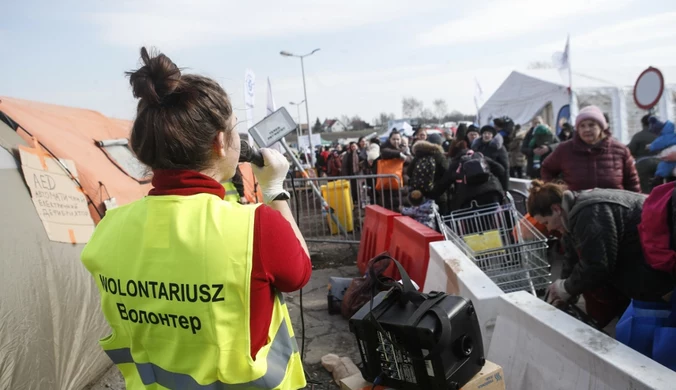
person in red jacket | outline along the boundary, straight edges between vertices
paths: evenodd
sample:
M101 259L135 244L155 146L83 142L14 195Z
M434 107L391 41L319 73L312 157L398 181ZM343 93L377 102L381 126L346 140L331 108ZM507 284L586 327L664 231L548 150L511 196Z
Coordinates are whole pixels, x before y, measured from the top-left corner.
M547 159L542 164L541 175L543 182L549 182L561 178L572 192L595 188L616 189L622 189L635 192L640 192L640 183L631 153L627 147L612 137L606 120L600 109L595 106L589 106L580 110L576 120L576 131L572 140L561 143Z

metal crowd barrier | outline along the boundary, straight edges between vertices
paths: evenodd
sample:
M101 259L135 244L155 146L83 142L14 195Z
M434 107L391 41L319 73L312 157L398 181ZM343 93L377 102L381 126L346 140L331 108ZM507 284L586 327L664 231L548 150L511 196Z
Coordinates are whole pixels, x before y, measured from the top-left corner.
M402 184L398 176L393 174L363 175L311 178L304 177L285 180L284 187L291 195L290 204L291 210L305 240L309 242L343 243L350 244L359 243L367 205L379 205L394 211L399 211L399 207L402 203ZM328 209L324 209L320 198L313 193L310 182L314 183L320 190L324 199L328 204ZM396 189L384 189L376 190L376 184L379 179L386 183L397 183Z

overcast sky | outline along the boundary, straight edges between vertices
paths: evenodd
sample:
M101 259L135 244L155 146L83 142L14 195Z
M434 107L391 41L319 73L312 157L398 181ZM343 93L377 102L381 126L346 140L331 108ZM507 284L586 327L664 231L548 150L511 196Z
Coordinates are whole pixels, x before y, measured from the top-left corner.
M305 60L310 115L313 119L357 115L370 122L382 111L401 116L401 99L406 96L416 97L431 109L433 99L444 98L450 108L474 114L474 78L480 82L486 98L513 69L523 69L532 61L550 61L553 53L562 50L570 33L573 68L610 68L618 66L676 65L676 1L672 0L473 0L353 0L219 1L215 0L53 1L5 1L0 28L0 95L92 109L109 116L133 120L136 105L123 72L137 67L140 45L155 46L180 66L218 80L231 96L235 109L243 109L244 69L251 68L257 75L255 121L265 116L267 80L269 76L277 106L285 105L295 118L297 110L287 102L303 100L300 60L279 56L280 49L299 54L322 49Z

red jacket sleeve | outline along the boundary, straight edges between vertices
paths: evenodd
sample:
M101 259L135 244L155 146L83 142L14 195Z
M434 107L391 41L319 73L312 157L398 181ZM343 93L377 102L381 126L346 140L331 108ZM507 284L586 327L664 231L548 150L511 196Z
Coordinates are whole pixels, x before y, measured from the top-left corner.
M271 285L283 292L292 292L298 290L307 284L312 272L311 260L305 252L288 221L277 211L266 205L261 205L256 210L254 228L254 258L260 259L262 269Z
M542 163L540 174L543 182L549 182L558 176L561 172L560 159L561 159L560 155L564 153L565 147L558 146L554 150Z
M628 148L626 148L626 154L624 159L623 180L623 188L628 191L632 191L634 192L641 193L640 182L635 165L634 160Z

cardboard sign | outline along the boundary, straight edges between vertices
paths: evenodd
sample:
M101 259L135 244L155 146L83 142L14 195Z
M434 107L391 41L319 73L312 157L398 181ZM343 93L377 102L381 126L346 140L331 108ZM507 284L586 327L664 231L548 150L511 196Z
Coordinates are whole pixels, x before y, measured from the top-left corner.
M39 149L34 149L20 146L20 156L24 178L30 190L33 202L39 217L42 221L48 236L51 241L70 243L86 243L92 235L95 225L91 217L86 197L59 163ZM77 172L74 163L69 160L60 159L59 161L67 167L76 178Z
M253 126L248 131L258 146L262 148L271 146L276 142L281 140L282 138L296 130L297 125L284 107L282 107Z

